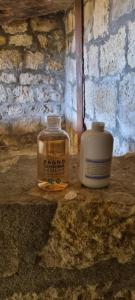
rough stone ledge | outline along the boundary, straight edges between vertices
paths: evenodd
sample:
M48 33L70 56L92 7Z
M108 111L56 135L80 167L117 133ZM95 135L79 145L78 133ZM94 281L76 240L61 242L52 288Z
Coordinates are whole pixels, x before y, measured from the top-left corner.
M70 165L70 173L74 174L70 179L71 183L65 191L54 193L56 194L40 192L36 186L36 157L35 152L30 149L24 149L20 151L4 150L0 149L0 154L0 300L40 300L44 299L51 300L57 299L70 300L86 299L90 300L109 299L107 300L115 299L134 300L135 290L135 176L135 154L129 154L123 157L114 158L113 162L111 183L109 189L95 190L91 190L80 186L77 180L77 160L72 159Z

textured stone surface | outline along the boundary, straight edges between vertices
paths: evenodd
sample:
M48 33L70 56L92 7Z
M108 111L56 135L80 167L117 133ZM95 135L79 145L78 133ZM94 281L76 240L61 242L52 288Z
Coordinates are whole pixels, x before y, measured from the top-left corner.
M99 75L99 64L98 47L96 46L92 46L89 48L88 57L88 62L89 76L91 76L98 77Z
M97 85L95 85L94 92L94 98L93 100L95 109L96 117L97 120L104 122L105 119L106 128L111 128L111 129L116 127L116 116L117 98L117 88L115 82L114 84L111 80L109 81L104 81L101 83Z
M50 85L52 81L50 77L50 76L39 74L23 73L21 74L20 75L20 84L23 85L35 85L41 83L49 84L50 82Z
M4 73L4 71L0 76L0 81L2 81L4 83L10 84L11 83L15 83L16 82L16 78L15 74L8 73Z
M135 150L135 124L134 120L135 116L134 100L134 86L135 50L135 25L134 18L135 2L132 0L124 0L100 1L84 0L84 43L83 47L84 51L85 99L84 98L85 107L84 117L87 128L91 128L91 122L96 119L105 122L108 130L113 131L115 138L115 146L114 153L119 155Z
M75 83L76 79L76 60L71 57L68 57L66 61L66 72L69 83L70 81L73 85Z
M128 38L129 42L128 49L128 63L132 69L133 68L135 67L135 54L134 56L135 50L135 22L131 23L130 21L129 26L129 31Z
M6 102L7 97L5 89L3 85L1 83L0 86L0 103Z
M122 72L126 64L125 55L125 28L121 28L116 35L110 37L109 41L108 41L102 46L101 47L101 62L100 60L101 74L103 75L114 74Z
M38 39L40 44L41 48L46 48L48 44L48 40L46 36L40 34L40 35L37 36Z
M93 36L92 31L93 19L94 5L94 1L88 0L84 6L84 41L89 42L92 38Z
M32 1L26 0L23 2L18 2L15 0L10 1L8 0L4 0L6 1L1 0L0 3L1 10L0 15L0 23L4 23L3 22L21 19L26 19L31 17L47 15L53 13L60 11L64 11L71 7L74 2L73 0L62 0L56 1L58 0L52 0L51 3L46 0L41 0L40 2L37 0Z
M45 291L45 292L38 294L34 293L25 295L15 293L13 296L5 300L46 300L44 299L51 300L58 300L62 298L62 300L78 300L79 297L84 300L86 299L89 300L97 300L108 299L105 297L108 297L107 292L111 286L111 282L107 282L104 286L88 285L82 286L84 287L79 286L78 288L50 288ZM118 292L114 293L114 297L110 299L125 300L134 300L135 290L131 291L127 289L122 289Z
M21 58L21 54L16 50L1 50L0 53L0 70L12 69L16 68L20 68L22 67Z
M119 181L116 183L117 179L114 174L112 178L112 183L109 190L96 192L87 190L83 188L77 190L77 197L75 200L68 202L59 202L57 210L54 218L52 224L53 225L48 243L41 251L42 264L46 267L58 267L70 269L76 267L80 269L87 267L105 259L106 260L113 257L123 264L130 261L134 258L134 236L130 233L134 231L135 221L134 215L135 209L135 203L134 199L135 191L134 179L131 178L129 183L130 193L128 191L127 182L124 181L128 167L124 167L124 160L126 164L126 158L119 161L118 165L114 169L117 175L120 173ZM131 158L127 158L129 165L132 166L134 154ZM120 169L122 165L123 170L121 173ZM119 183L123 181L123 185ZM132 175L134 174L134 169Z
M6 44L6 40L5 36L0 36L0 46L2 46Z
M95 39L101 36L103 37L108 31L109 13L109 1L107 0L102 0L104 1L98 0L96 0L95 5L94 18L93 31L94 37Z
M75 28L75 20L74 9L71 9L67 15L66 17L65 24L66 28L66 32L69 33L73 32L73 31Z
M94 82L93 84L91 80L86 80L85 83L85 108L86 114L88 114L91 120L92 118L93 120L94 114L94 98L95 100L94 93L94 89L95 87Z
M35 31L42 32L46 32L46 33L51 31L55 29L59 26L59 23L55 20L57 19L51 18L49 18L47 19L43 17L39 17L41 18L32 19L31 22L32 29Z
M34 53L30 52L27 52L25 56L25 67L29 69L37 70L38 68L42 68L44 63L44 54L38 51Z
M26 21L14 21L16 22L12 22L8 24L7 22L7 24L3 24L2 27L6 33L13 34L19 33L23 33L27 31L27 29L28 25Z
M135 9L135 4L134 0L122 0L116 1L118 0L113 0L112 11L112 18L113 20L117 19L125 14L127 14L131 12L132 12L133 9Z
M5 277L9 277L13 275L18 271L19 265L19 264L18 243L16 239L16 234L15 230L17 225L17 217L16 217L12 215L13 210L12 208L7 211L4 210L4 209L0 211L0 222L1 226L0 233L0 278Z
M135 96L134 86L135 84L135 74L133 73L128 73L123 79L120 84L120 93L119 112L119 122L123 136L127 138L131 138L135 139L135 129L134 131L135 125L135 100L134 102Z
M20 35L22 34L18 35L10 36L9 43L9 44L17 46L28 47L30 47L32 44L32 36L26 34Z
M47 63L46 67L47 72L48 70L53 71L63 71L63 64L60 62L52 59L50 61L49 59L48 65Z
M89 71L88 58L88 49L85 45L83 49L84 57L84 74L85 76L89 75Z
M24 144L26 141L31 143L36 140L36 136L45 124L45 119L46 115L63 113L61 109L64 91L64 64L65 42L65 33L64 28L63 13L59 13L55 15L41 17L33 19L33 23L36 27L34 32L31 26L32 20L20 21L13 22L0 26L1 36L5 36L6 44L1 46L0 53L0 108L0 145L18 145L18 135L21 135L20 140ZM47 33L43 30L52 30Z
M1 266L0 271L1 282L0 287L0 300L42 300L46 299L51 300L59 299L70 300L87 299L93 300L114 299L134 300L134 291L135 281L134 274L135 262L134 258L135 254L134 245L135 211L135 189L134 180L135 172L134 167L135 155L133 154L118 158L114 158L112 168L112 175L110 188L101 190L92 190L82 187L77 180L77 161L74 157L70 162L70 185L65 191L54 193L46 193L39 191L36 185L36 166L35 149L29 148L19 151L10 149L6 151L1 149L0 164L0 242L4 243L5 249L1 243L0 251L3 256L3 261L0 257ZM74 199L69 198L70 193L74 194Z

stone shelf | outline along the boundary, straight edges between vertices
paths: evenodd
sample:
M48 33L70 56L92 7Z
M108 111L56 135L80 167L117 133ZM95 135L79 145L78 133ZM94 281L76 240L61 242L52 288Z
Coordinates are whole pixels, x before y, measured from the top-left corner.
M36 158L35 149L27 149L18 151L8 150L0 150L0 300L52 300L56 299L69 300L77 300L81 299L85 300L116 299L135 300L135 155L131 154L121 157L113 159L112 174L111 180L109 188L98 190L87 189L81 186L77 179L77 159L72 158L70 162L70 183L68 188L61 192L49 193L41 192L36 186Z

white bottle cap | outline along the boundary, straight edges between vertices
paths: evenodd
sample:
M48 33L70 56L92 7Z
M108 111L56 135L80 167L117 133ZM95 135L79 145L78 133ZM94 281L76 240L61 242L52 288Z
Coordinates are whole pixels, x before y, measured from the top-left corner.
M103 122L93 122L92 125L92 130L103 132L104 131L105 123Z
M59 116L55 116L57 115L53 116L55 115L51 116L47 116L47 126L50 128L61 128L61 117Z

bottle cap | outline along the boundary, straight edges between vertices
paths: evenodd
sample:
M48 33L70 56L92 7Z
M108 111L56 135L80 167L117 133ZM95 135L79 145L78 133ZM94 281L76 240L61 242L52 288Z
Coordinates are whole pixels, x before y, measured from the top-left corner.
M61 128L61 117L60 116L56 116L52 115L54 116L47 116L47 124L49 128Z
M105 123L103 122L93 122L92 125L92 130L103 132L104 131Z

